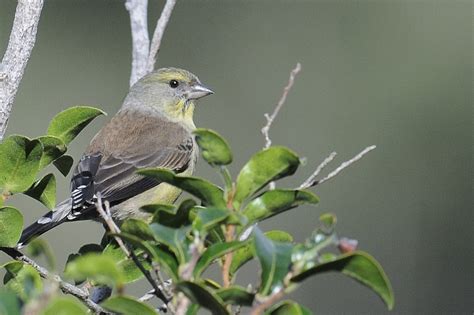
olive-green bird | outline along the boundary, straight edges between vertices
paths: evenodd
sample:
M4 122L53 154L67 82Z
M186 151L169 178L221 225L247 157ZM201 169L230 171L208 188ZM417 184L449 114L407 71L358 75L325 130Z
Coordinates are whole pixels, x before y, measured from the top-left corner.
M71 197L58 204L56 208L45 215L24 230L17 247L21 248L33 238L64 222L83 220L100 220L95 204L99 192L103 201L108 201L111 206L111 214L119 221L128 218L144 218L146 214L139 211L142 205L154 203L174 203L182 191L165 183L136 174L137 169L149 167L159 167L166 168L178 173L192 174L198 155L198 149L191 131L195 129L193 117L196 100L214 93L210 89L203 85L195 75L185 70L174 68L163 68L145 76L132 86L119 111L94 137L74 170L71 181Z

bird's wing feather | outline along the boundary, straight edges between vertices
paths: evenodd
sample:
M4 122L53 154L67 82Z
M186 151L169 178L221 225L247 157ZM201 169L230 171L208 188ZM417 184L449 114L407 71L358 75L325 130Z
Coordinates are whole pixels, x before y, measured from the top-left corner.
M72 195L76 208L90 200L92 191L94 196L99 191L103 199L112 202L124 200L134 196L159 184L156 180L144 177L135 173L137 169L148 167L163 167L178 172L185 170L193 157L194 143L190 132L179 124L171 122L163 118L145 114L134 111L128 110L119 112L97 135L92 141L88 149L76 168L72 181ZM83 197L81 201L79 196Z

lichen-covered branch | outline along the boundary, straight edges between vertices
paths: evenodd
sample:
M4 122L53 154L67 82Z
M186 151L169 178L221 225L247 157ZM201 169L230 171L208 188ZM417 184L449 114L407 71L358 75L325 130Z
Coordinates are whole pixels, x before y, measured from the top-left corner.
M33 260L15 249L11 248L2 248L1 250L3 251L15 260L20 261L33 267L39 274L42 278L47 279L51 279L57 282L60 288L63 293L72 295L76 297L80 300L92 311L96 314L110 314L99 305L90 299L88 292L63 280L59 275L53 275L45 268L39 265Z
M147 64L147 71L149 72L153 71L155 66L157 55L159 51L161 44L162 39L166 28L175 5L177 0L167 0L165 4L159 19L158 19L157 23L152 39L150 47L148 59Z
M130 78L130 86L131 86L147 73L147 66L150 44L147 19L148 9L148 0L127 0L125 4L126 8L129 12L130 18L132 41L132 66Z
M5 133L12 108L19 86L36 40L37 29L44 0L19 0L16 9L15 16L6 51L0 64L0 142L3 138Z

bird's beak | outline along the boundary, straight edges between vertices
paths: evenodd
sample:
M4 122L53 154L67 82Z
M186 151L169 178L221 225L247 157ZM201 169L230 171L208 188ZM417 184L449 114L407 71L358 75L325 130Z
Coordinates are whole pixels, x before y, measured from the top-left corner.
M187 94L187 99L191 100L195 100L206 96L214 93L212 90L205 86L200 83L195 83L197 84L192 85L189 92Z

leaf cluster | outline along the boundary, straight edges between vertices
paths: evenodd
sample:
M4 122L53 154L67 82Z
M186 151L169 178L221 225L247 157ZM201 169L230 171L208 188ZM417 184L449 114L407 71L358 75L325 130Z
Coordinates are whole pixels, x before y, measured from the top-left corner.
M149 221L130 219L122 223L120 233L113 235L120 238L130 247L145 269L156 275L155 279L162 287L166 306L172 313L178 308L183 297L190 300L185 314L197 314L200 308L208 309L212 314L233 314L244 306L253 312L262 309L268 314L311 314L310 310L293 301L287 300L277 303L282 297L298 288L305 279L330 271L342 273L371 289L384 301L390 310L393 306L393 295L390 283L379 263L367 253L347 247L338 251L333 249L341 244L335 231L336 217L331 214L321 214L319 225L306 241L297 243L288 232L277 230L264 232L257 225L260 221L304 205L316 205L320 200L312 191L287 188L269 189L269 183L293 175L301 164L301 160L296 153L286 147L275 146L259 151L251 157L234 180L227 168L233 158L229 144L216 132L205 129L197 129L194 134L203 159L222 176L222 185L217 185L199 177L179 175L162 168L140 169L140 174L180 188L191 196L176 206L167 204L149 204L140 210L149 213ZM10 194L25 193L50 207L54 205L55 180L51 173L35 183L36 174L50 162L59 167L57 161L64 158L65 147L83 127L101 112L97 110L76 108L60 114L53 119L46 136L31 140L20 136L13 136L5 140L0 150L9 156L0 158L0 164L4 170L0 176L0 186L6 199ZM115 288L114 294L101 304L105 309L124 314L157 314L158 310L150 304L122 293L127 284L143 278L143 272L114 241L107 244L83 246L77 254L71 255L64 274L78 283L86 281L94 285L102 284ZM7 271L6 284L10 290L0 294L0 308L18 309L17 297L24 303L35 299L42 290L42 282L35 270L20 262L11 262L3 265ZM22 225L21 213L13 207L3 207L0 211L0 246L14 246L18 240ZM253 259L259 262L260 278L246 287L237 286L240 268ZM85 314L84 307L68 299L54 298L45 310L69 306L72 314ZM223 279L211 279L206 272L213 263L217 265ZM161 280L167 278L173 283L167 287Z

